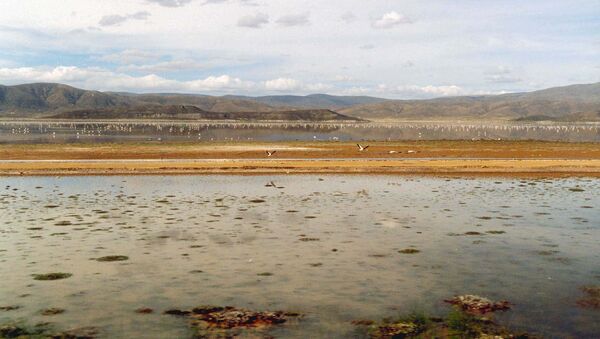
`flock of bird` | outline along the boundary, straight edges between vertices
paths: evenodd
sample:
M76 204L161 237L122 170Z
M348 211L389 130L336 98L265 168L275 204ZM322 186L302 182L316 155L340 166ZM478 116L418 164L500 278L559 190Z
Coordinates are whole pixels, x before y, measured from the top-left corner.
M357 147L359 152L365 152L370 146L371 145L366 145L356 144ZM276 150L267 150L266 153L267 157L271 157L278 151ZM401 151L391 150L387 152L389 153L387 154L395 154L402 153ZM406 153L410 154L414 154L418 152L414 150L409 150Z

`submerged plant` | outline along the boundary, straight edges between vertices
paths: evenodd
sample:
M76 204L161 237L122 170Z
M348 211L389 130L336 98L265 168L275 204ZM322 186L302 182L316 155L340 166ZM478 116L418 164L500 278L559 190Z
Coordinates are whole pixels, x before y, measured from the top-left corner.
M57 272L57 273L37 274L33 274L34 280L46 281L59 280L68 278L72 276L72 274L71 273L67 273Z
M129 259L129 257L128 256L118 255L110 255L112 256L107 256L101 257L96 259L96 261L103 262L125 261Z
M420 250L411 248L406 248L408 249L399 250L398 252L402 254L415 254L420 252Z

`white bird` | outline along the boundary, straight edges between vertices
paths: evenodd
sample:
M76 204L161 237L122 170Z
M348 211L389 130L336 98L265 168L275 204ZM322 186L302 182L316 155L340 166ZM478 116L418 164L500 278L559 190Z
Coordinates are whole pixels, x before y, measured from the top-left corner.
M417 151L413 150L409 150L406 152L410 154L411 153L417 153Z
M399 151L391 150L387 153L392 154L397 154L398 152Z
M267 156L270 157L276 153L276 151L266 151Z
M358 147L360 152L365 151L369 148L369 145L365 146L363 146L359 144L357 144L357 148Z

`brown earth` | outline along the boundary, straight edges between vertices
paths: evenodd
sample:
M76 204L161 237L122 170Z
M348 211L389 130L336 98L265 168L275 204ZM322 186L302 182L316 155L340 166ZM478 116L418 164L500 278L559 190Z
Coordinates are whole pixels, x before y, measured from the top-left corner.
M415 142L389 142L371 143L367 151L360 152L354 143L321 142L317 143L188 143L84 144L0 145L0 175L50 175L123 174L190 174L213 173L250 174L269 173L364 173L425 174L450 174L539 175L566 176L579 175L600 177L600 143L525 142L491 141L419 141ZM277 151L271 158L266 155L266 150Z
M220 143L216 142L190 143L162 143L156 142L109 144L68 144L0 145L0 160L48 160L99 159L254 159L266 158L266 150L278 152L268 159L329 159L350 158L365 159L374 158L397 159L430 158L480 158L503 159L600 159L600 143L539 142L535 141L408 141L406 142L372 142L366 152L359 152L356 143L326 142L307 143L303 142L280 142L270 143L250 142ZM406 153L410 150L416 151L416 153ZM400 153L389 154L392 150Z

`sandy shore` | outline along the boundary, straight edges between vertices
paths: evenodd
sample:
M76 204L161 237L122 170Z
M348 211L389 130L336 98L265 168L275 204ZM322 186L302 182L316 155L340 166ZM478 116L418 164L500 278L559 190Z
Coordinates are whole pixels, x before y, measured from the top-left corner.
M354 143L241 143L167 144L155 143L133 144L0 145L0 175L102 175L145 174L261 174L284 173L357 173L459 175L469 174L492 175L510 175L589 176L600 177L600 144L590 143L520 142L499 142L437 141L424 142L372 143L366 152L359 152ZM267 157L265 150L278 150L273 157Z

